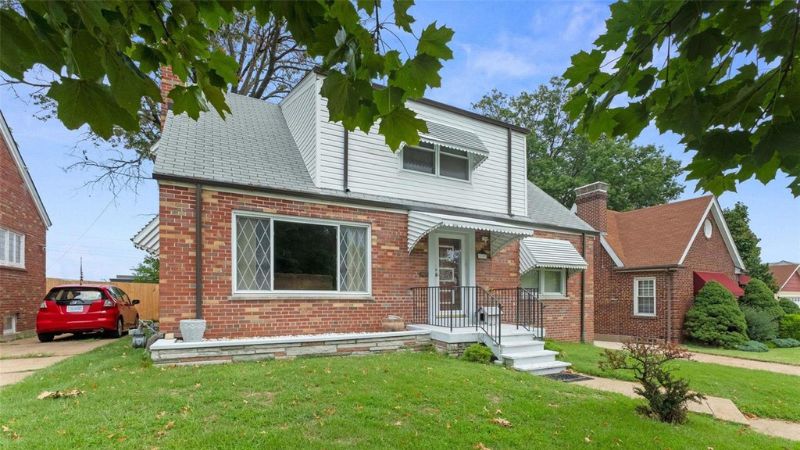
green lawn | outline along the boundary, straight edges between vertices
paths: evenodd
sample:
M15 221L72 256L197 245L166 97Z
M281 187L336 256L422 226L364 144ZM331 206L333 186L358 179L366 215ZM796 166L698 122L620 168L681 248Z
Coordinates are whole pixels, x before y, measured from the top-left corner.
M686 347L693 352L704 353L761 361L772 362L794 365L800 365L800 347L790 348L773 348L766 352L746 352L738 350L734 350L696 345L687 344Z
M731 399L742 412L766 418L774 418L800 422L800 404L797 400L800 396L800 377L763 371L746 369L689 361L675 361L676 373L689 380L690 386L693 390L709 395ZM562 351L561 359L573 363L573 370L592 375L629 380L634 380L628 371L602 371L597 367L603 350L588 344L580 344L557 342L555 346Z
M469 363L430 353L400 353L363 357L318 358L198 367L157 368L147 363L141 351L131 349L127 338L56 365L0 391L0 448L253 448L450 448L470 449L481 443L490 448L738 448L790 448L791 442L760 435L742 427L693 413L685 426L670 426L635 414L636 400L570 385L495 366ZM36 395L45 390L64 390L76 388L86 391L79 398L37 400ZM510 421L511 428L492 422L496 417Z

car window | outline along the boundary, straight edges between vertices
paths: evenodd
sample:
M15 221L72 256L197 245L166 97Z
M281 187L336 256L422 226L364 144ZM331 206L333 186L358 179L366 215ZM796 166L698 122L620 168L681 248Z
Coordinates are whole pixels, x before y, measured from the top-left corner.
M120 295L120 296L126 304L130 304L131 302L129 297L124 291L119 288L115 288L118 292Z
M83 303L89 303L103 299L103 293L99 289L93 288L71 287L66 288L53 288L48 294L46 298L49 300L53 300L59 302L79 301Z

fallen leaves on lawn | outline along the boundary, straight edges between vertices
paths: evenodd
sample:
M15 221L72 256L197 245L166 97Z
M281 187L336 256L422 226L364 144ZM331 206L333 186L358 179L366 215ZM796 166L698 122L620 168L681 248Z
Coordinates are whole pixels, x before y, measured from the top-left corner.
M481 442L478 442L473 448L476 450L492 450Z
M591 443L592 441L590 437L591 436L586 436L585 435L584 440L587 443Z
M71 390L63 391L44 391L40 393L36 398L40 400L48 398L54 398L52 399L61 398L69 398L76 397L83 394L85 392L76 388Z
M2 425L2 429L3 433L8 435L12 440L17 440L20 438L19 434L14 431L7 426L6 425Z
M506 419L498 417L496 417L491 420L492 423L508 428L512 427L512 425L510 421Z

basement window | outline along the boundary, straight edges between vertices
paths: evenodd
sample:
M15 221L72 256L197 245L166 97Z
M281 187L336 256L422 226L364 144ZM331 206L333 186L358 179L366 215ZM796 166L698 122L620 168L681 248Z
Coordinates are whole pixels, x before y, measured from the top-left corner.
M369 227L362 224L340 223L326 220L274 217L235 213L234 218L234 293L368 293L370 286L370 250Z

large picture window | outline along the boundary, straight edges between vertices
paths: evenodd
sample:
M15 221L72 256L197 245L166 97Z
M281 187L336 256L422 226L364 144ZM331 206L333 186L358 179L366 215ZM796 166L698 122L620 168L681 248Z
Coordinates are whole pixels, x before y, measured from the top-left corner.
M566 269L534 269L524 274L521 279L521 284L523 288L533 288L538 290L540 297L547 298L559 298L566 297Z
M634 314L642 316L656 316L656 297L655 278L649 277L647 278L634 278Z
M361 225L254 216L237 213L234 217L235 249L235 291L240 293L257 292L332 292L367 293L369 289L369 227Z
M25 235L1 228L0 229L0 265L21 268L25 268Z
M443 145L420 142L418 146L408 146L404 147L402 156L404 169L449 178L464 180L470 180L470 157L468 153L460 150L453 149Z

